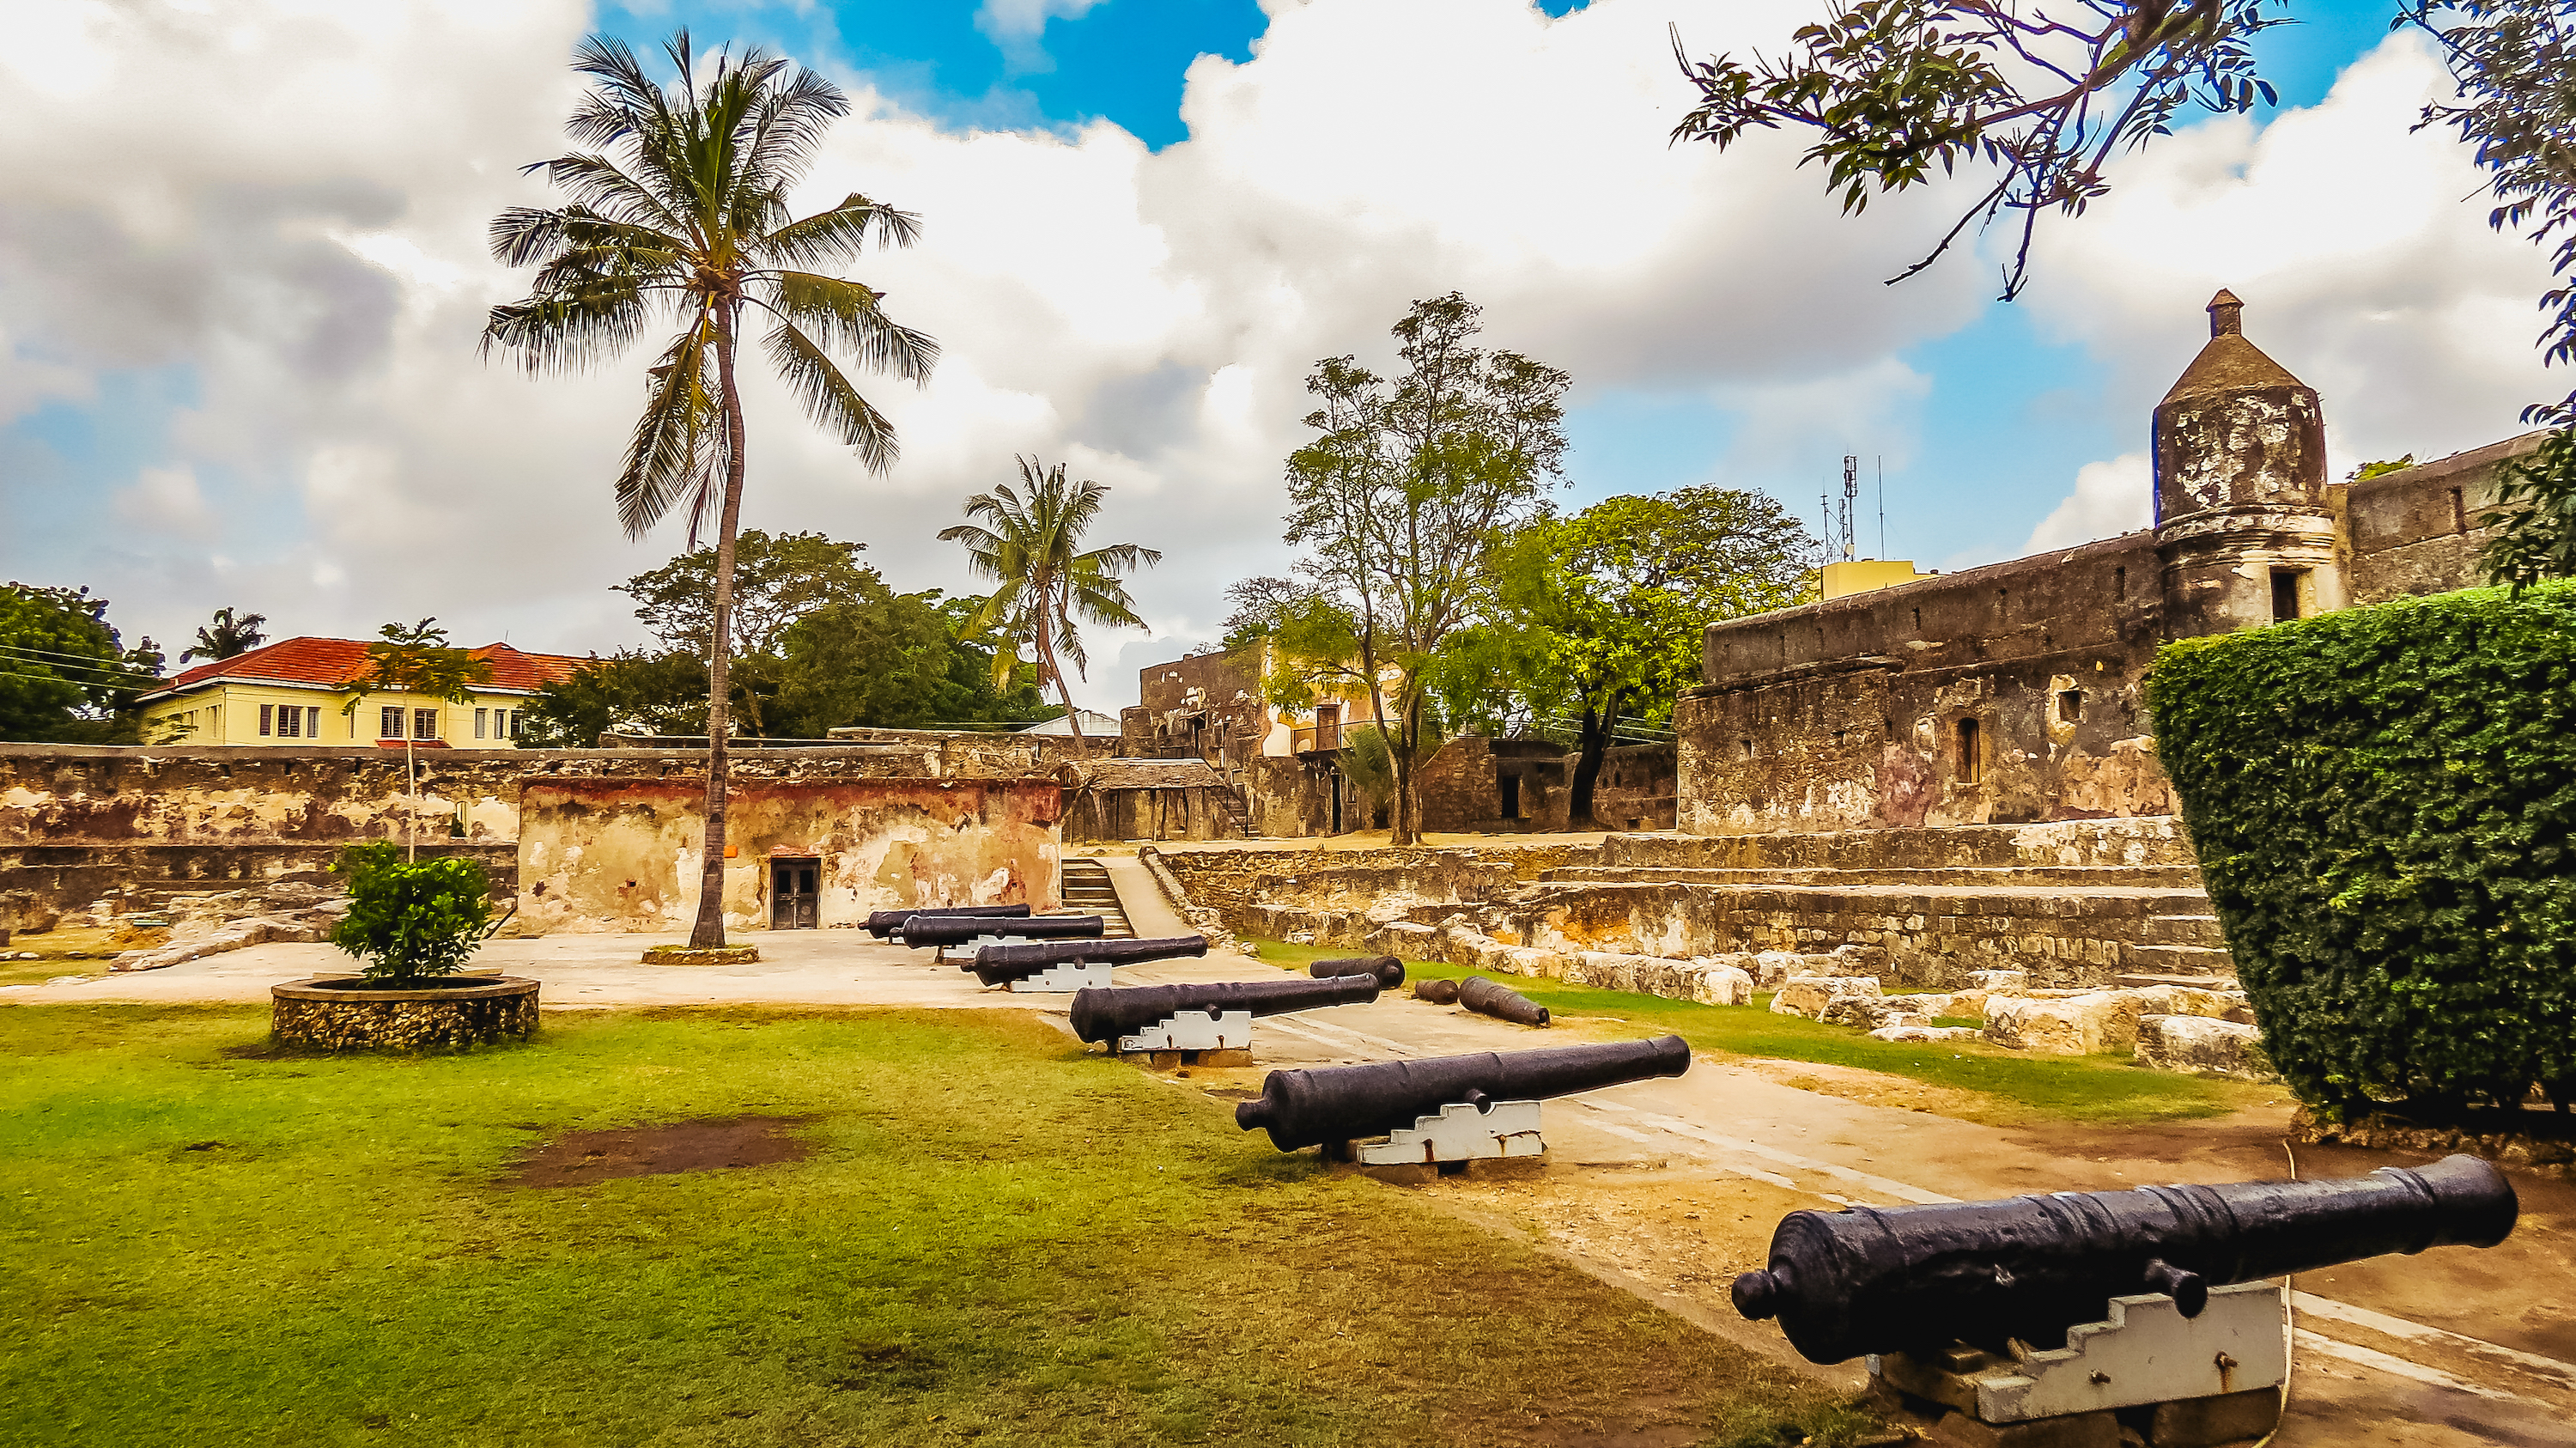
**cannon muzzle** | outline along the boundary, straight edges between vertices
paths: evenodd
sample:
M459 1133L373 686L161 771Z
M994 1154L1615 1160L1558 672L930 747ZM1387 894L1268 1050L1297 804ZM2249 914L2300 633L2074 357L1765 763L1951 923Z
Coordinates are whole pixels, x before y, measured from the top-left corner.
M1392 990L1405 982L1405 970L1400 960L1391 956L1371 957L1336 959L1320 959L1310 963L1308 974L1315 979L1329 979L1358 975L1373 975L1379 980L1382 988Z
M2171 1294L2186 1316L2197 1316L2209 1288L2443 1245L2493 1246L2511 1233L2519 1203L2504 1173L2484 1160L2457 1154L2423 1168L2387 1167L2360 1178L2142 1187L2131 1191L2018 1197L2004 1201L1794 1212L1776 1229L1766 1269L1739 1276L1731 1288L1735 1306L1746 1318L1778 1317L1790 1343L1811 1361L1826 1365L1870 1353L1935 1350L1957 1339L2000 1353L2010 1338L2044 1349L2063 1345L2068 1326L2106 1319L2110 1297L2146 1293Z
M970 917L912 917L897 930L904 944L915 949L958 945L983 936L1031 940L1096 939L1105 933L1105 918L1097 915L1037 916L1022 918Z
M1458 1003L1460 980L1445 978L1427 978L1414 982L1413 993L1417 999L1430 1003L1444 1005Z
M1113 988L1086 988L1074 994L1070 1021L1078 1038L1088 1042L1110 1042L1186 1010L1217 1014L1234 1010L1262 1016L1375 1000L1382 986L1373 974L1319 979L1288 979Z
M990 986L1032 977L1051 967L1077 963L1124 965L1173 958L1205 956L1208 943L1203 935L1152 939L1087 939L1040 941L1023 944L980 947L972 961L961 964L960 969L973 972L982 984Z
M1381 1062L1343 1067L1273 1071L1265 1079L1260 1097L1237 1104L1236 1119L1241 1130L1266 1129L1278 1150L1381 1136L1454 1103L1547 1099L1653 1077L1681 1075L1689 1067L1690 1049L1682 1037L1666 1036L1645 1041Z
M904 909L871 912L863 927L878 939L885 939L899 932L906 921L916 917L979 917L1026 918L1032 913L1028 904L998 905Z
M1481 976L1460 980L1456 997L1457 1003L1472 1011L1526 1026L1545 1027L1550 1023L1550 1011L1521 994Z

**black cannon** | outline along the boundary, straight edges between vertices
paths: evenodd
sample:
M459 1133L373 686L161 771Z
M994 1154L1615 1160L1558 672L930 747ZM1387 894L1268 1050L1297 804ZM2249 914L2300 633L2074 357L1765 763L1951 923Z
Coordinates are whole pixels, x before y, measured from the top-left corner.
M1260 1097L1237 1104L1236 1119L1241 1130L1266 1129L1278 1150L1386 1135L1454 1102L1484 1107L1491 1101L1546 1099L1653 1077L1680 1075L1689 1068L1690 1049L1682 1037L1667 1036L1644 1041L1380 1062L1353 1066L1275 1071L1266 1076Z
M916 917L932 917L936 918L969 917L1026 918L1032 913L1028 904L997 905L906 909L871 912L863 928L881 940L899 933L904 923Z
M1317 979L1330 979L1355 975L1373 975L1380 981L1382 987L1390 990L1403 985L1406 971L1399 959L1389 956L1317 960L1310 963L1308 975Z
M982 984L990 986L1035 976L1054 966L1073 964L1135 964L1164 959L1205 956L1208 943L1203 935L1152 939L1093 939L1059 940L981 947L972 961L961 963L960 969L973 972Z
M1037 916L1022 918L966 917L912 917L896 931L905 945L917 949L958 945L984 936L1029 940L1097 939L1105 933L1105 918L1097 915L1074 916Z
M2062 1346L2069 1326L2106 1319L2111 1296L2168 1293L2186 1318L2199 1315L2210 1288L2440 1245L2493 1246L2510 1234L2519 1204L2506 1177L2488 1161L2456 1155L2422 1168L2382 1168L2362 1178L2142 1187L2131 1191L2018 1197L2004 1201L1794 1212L1776 1229L1766 1268L1736 1278L1732 1301L1747 1318L1778 1317L1789 1342L1811 1361L1827 1365L1868 1353L1932 1351L1959 1340L2000 1353L2013 1337L2040 1349Z
M1377 976L1364 974L1320 979L1290 979L1115 988L1085 988L1074 995L1070 1018L1077 1037L1087 1042L1110 1042L1186 1010L1215 1014L1236 1010L1262 1016L1375 1000L1382 986Z
M1526 1026L1545 1027L1550 1024L1550 1012L1519 993L1483 977L1470 977L1459 982L1456 1002L1472 1011Z
M1446 978L1429 978L1416 981L1413 987L1413 993L1417 999L1434 1004L1455 1004L1459 997L1460 981Z

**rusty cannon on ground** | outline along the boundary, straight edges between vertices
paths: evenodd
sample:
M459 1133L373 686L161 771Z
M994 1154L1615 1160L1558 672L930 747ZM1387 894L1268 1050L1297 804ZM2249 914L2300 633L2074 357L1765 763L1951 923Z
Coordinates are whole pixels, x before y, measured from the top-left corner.
M1032 913L1031 906L1024 904L909 908L871 912L863 927L881 941L900 933L905 923L916 917L947 918L1028 918Z
M1522 1025L1543 1028L1550 1025L1551 1011L1516 991L1481 976L1471 976L1459 981L1456 999L1458 1004L1471 1011Z
M1070 1019L1077 1037L1087 1042L1112 1044L1119 1053L1247 1052L1253 1018L1376 1000L1383 984L1373 973L1346 976L1087 989L1075 993ZM1234 1064L1250 1064L1248 1056Z
M1652 1078L1682 1075L1690 1065L1690 1048L1678 1035L1649 1040L1270 1072L1258 1098L1239 1103L1235 1120L1243 1130L1264 1129L1280 1151L1323 1145L1328 1156L1374 1166L1422 1163L1451 1166L1477 1159L1542 1155L1540 1103L1546 1099Z
M1308 974L1314 979L1329 979L1358 975L1374 975L1385 989L1391 990L1403 985L1406 978L1404 965L1392 955L1354 958L1320 959L1309 963Z
M1015 992L1066 992L1109 987L1111 967L1167 959L1205 956L1208 948L1205 936L1193 937L1047 940L984 946L959 967L974 974L986 986L1007 984Z
M895 933L910 948L946 949L980 939L1045 941L1103 937L1107 921L1100 915L1061 915L1014 917L964 916L930 917L917 915L903 923Z
M2130 1191L2036 1195L1991 1202L1795 1211L1778 1224L1765 1268L1736 1278L1732 1300L1746 1318L1777 1318L1790 1343L1809 1360L1826 1365L1870 1353L1879 1380L1915 1406L1944 1404L1988 1425L2097 1413L2102 1421L2069 1429L2117 1437L2113 1412L2175 1413L2229 1425L2222 1438L2261 1437L2277 1419L2287 1369L2279 1276L2444 1245L2495 1246L2514 1229L2519 1201L2501 1170L2477 1157L2453 1156L2421 1168L2386 1167L2360 1178L2141 1187Z

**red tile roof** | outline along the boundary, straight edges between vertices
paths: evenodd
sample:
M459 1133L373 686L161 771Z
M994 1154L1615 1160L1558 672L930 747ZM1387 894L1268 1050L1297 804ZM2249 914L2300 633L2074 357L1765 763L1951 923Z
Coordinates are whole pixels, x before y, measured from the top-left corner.
M270 644L227 659L197 665L166 680L150 698L221 680L294 683L336 687L365 668L367 643L363 641L305 636ZM568 677L596 660L520 651L502 642L468 650L470 656L490 662L493 673L488 688L533 691L543 684Z

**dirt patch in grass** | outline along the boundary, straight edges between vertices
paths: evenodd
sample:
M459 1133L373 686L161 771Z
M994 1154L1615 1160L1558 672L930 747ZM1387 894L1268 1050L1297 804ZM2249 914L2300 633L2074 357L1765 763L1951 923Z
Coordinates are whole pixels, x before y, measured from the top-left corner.
M813 1117L744 1116L673 1123L664 1126L573 1133L541 1145L516 1162L499 1184L511 1187L576 1187L610 1179L739 1168L799 1161L811 1154L811 1144L786 1132L811 1122Z
M1936 1085L1898 1075L1859 1068L1761 1058L1745 1058L1736 1063L1772 1081L1797 1089L1887 1108L1909 1110L1973 1121L1989 1121L2012 1114L2008 1105L1980 1092Z

